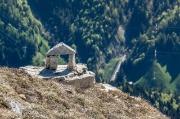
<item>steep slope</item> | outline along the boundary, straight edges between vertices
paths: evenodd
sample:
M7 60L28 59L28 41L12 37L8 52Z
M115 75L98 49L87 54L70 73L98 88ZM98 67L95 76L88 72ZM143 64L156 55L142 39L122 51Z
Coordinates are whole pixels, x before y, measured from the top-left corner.
M169 0L163 1L162 5L160 2L155 1L151 1L150 0L148 5L148 1L141 4L140 2L136 3L141 6L144 5L141 9L134 7L136 8L134 12L136 16L134 19L138 17L142 18L141 15L144 14L145 16L144 23L142 19L141 22L142 25L139 25L137 29L140 29L144 31L139 32L139 35L135 37L131 41L134 45L130 53L130 59L128 59L128 63L124 65L126 65L124 69L125 74L126 72L127 80L133 80L133 82L139 82L140 78L144 76L150 71L154 61L157 59L157 63L158 63L163 67L167 66L166 67L166 72L169 73L170 77L168 80L170 80L168 85L167 86L169 91L178 91L176 92L177 94L179 89L173 86L170 86L172 83L175 84L174 82L178 82L179 78L178 77L180 68L179 57L180 46L179 39L179 30L178 32L179 26L179 9L178 5L180 4L178 1L170 2ZM166 73L159 73L157 72L161 72L162 68L160 68L155 70L156 77L157 77L161 78L162 83L166 85L167 83L166 77L167 77ZM145 8L144 7L149 5L151 5L151 9L147 10L148 8L149 7ZM133 73L127 73L130 72L137 72L137 73L136 77ZM141 14L137 14L138 9L142 12ZM153 77L153 72L151 72L151 76L147 78ZM155 83L154 82L154 87L158 89L160 87L156 87ZM155 58L155 54L154 52L156 48L156 59ZM135 31L133 30L129 30L133 32ZM162 90L164 89L162 86Z
M107 77L111 77L113 71L107 72L106 68L111 67L112 70L116 67L117 61L112 63L113 60L122 56L119 54L126 53L128 56L128 63L123 67L124 75L129 80L136 82L147 73L150 67L148 64L152 63L155 48L157 51L157 61L163 66L167 65L167 71L171 77L171 83L179 82L180 78L178 78L180 65L179 60L179 38L178 25L180 24L179 19L179 1L162 0L164 2L153 1L155 0L147 1L128 1L118 0L108 1L104 0L100 1L94 0L84 0L76 1L72 0L64 1L58 1L38 0L34 1L30 0L11 0L7 1L3 0L0 5L1 10L0 15L0 48L1 46L0 64L13 67L18 67L18 66L32 63L36 65L43 65L44 54L49 48L48 44L44 39L48 40L49 44L54 45L61 41L66 43L78 51L76 60L88 64L89 68L97 73L97 77L98 81L108 81ZM41 22L35 19L31 11L32 9L34 15L41 20ZM133 72L136 71L137 77L128 72ZM141 65L145 65L147 67L140 70ZM174 88L173 91L178 91L178 88ZM42 31L46 31L46 36ZM14 61L18 61L15 64Z
M167 91L165 92L170 91L172 91L173 92L175 87L174 86L171 82L171 77L167 71L167 70L166 66L162 67L159 63L154 62L153 66L150 68L149 69L147 73L136 82L136 85L141 87L148 88L153 90L155 86L156 87L161 87L158 89L156 88L156 90L162 90Z
M149 118L158 118L165 119L167 118L145 101L138 97L132 97L120 91L112 91L106 92L108 91L103 90L100 84L96 84L94 87L86 89L81 89L68 85L60 84L52 80L43 80L31 77L26 73L18 69L0 68L0 118L39 118L44 119L63 118L70 119L68 118L75 119L80 118L84 119L91 118L103 119L106 118L110 119L129 118L136 118L140 119Z
M52 46L62 41L73 47L77 52L76 58L77 62L87 63L90 70L96 71L96 81L109 82L111 76L122 54L127 54L127 60L122 67L115 83L117 85L122 81L133 81L137 85L143 86L145 88L152 88L159 91L179 93L180 72L180 36L179 32L180 18L180 2L176 0L175 1L167 0L158 1L152 0L136 0L132 1L128 0L114 0L110 1L104 0L81 0L77 1L73 0L60 1L40 0L1 0L0 7L1 8L0 15L0 65L15 67L28 64L43 65L43 56L48 49L48 44ZM156 57L157 64L155 69L151 68L154 66L154 55L155 48L157 52ZM40 21L36 20L34 16L40 19ZM155 78L158 80L153 80L156 73ZM49 43L47 43L44 39L45 38ZM46 34L42 33L46 30Z

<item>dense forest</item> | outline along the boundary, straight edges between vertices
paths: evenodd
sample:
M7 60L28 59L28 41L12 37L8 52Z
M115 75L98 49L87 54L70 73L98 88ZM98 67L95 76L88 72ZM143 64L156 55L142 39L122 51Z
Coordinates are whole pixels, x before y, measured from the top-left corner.
M1 0L0 5L0 53L1 51L0 58L0 63L2 66L17 67L34 63L38 65L42 65L44 56L43 56L49 48L47 41L44 40L42 32L42 25L40 21L36 20L33 16L30 8L26 0Z
M180 27L180 1L176 0L172 1L168 0L154 1L156 0L134 0L130 1L126 0L78 0L65 0L59 1L51 0L0 0L0 48L1 52L0 59L0 65L3 66L17 67L25 65L43 65L46 51L51 47L60 42L64 42L72 47L77 51L76 58L77 63L81 62L87 64L89 69L95 72L97 82L110 82L110 78L121 56L125 54L126 56L126 60L122 65L115 82L111 82L111 83L126 90L126 85L122 84L122 82L132 82L134 91L137 87L141 87L139 92L148 92L148 96L144 93L140 93L143 95L149 100L155 100L151 103L159 108L164 113L173 117L177 117L180 104L178 97L180 89L180 35L179 31ZM172 95L166 103L161 101L163 93L168 97ZM148 98L155 94L157 98ZM162 109L162 103L167 106ZM169 103L177 105L171 107ZM172 108L176 110L170 112ZM66 62L66 57L63 58ZM156 94L156 91L161 93ZM172 112L177 114L172 115Z
M159 91L155 89L149 88L143 88L139 86L137 86L128 82L125 81L118 84L119 88L120 89L124 92L129 93L129 95L143 98L145 99L151 104L158 109L163 113L165 114L172 119L179 119L180 115L180 97L178 93L172 94L171 92L165 93L163 91ZM117 87L117 84L116 85Z

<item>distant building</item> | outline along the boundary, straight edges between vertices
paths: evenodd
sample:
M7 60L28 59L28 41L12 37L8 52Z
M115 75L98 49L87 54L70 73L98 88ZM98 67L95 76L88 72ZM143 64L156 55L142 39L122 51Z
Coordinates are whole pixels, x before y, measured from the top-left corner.
M58 44L49 50L46 54L46 68L49 69L56 70L58 65L58 55L68 54L69 56L67 68L72 71L75 70L76 70L75 55L76 51L67 45L62 42Z

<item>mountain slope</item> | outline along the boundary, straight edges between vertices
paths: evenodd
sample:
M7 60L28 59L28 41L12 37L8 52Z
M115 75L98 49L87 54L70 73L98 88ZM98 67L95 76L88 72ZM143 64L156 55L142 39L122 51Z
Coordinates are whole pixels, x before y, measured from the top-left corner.
M96 84L94 87L86 89L81 89L68 85L60 84L52 80L43 80L31 77L26 73L18 69L0 68L0 79L1 77L0 84L0 117L3 118L40 118L44 119L51 118L65 118L69 119L69 118L73 119L82 118L84 119L89 118L95 118L99 119L110 118L116 119L123 118L136 118L140 119L149 118L158 118L165 119L167 118L154 108L145 101L138 97L132 97L119 91L111 91L107 92L103 90L100 84ZM11 107L12 103L16 106Z
M166 66L162 67L159 63L154 62L154 64L144 76L140 78L141 79L137 81L136 84L137 85L141 87L152 89L155 87L160 87L160 88L156 90L162 90L171 91L173 92L175 88L174 86L175 85L171 83L171 79L172 79L170 75L167 71L167 70Z
M0 10L1 8L0 15L0 53L1 51L0 58L0 65L3 66L18 67L24 65L31 64L42 65L42 60L44 57L44 55L49 48L47 41L46 42L42 36L44 36L42 30L42 26L41 22L36 19L35 18L32 14L31 10L27 2L27 0L12 0L4 1L6 0L1 0L0 5ZM36 59L38 58L39 60Z
M1 31L0 35L1 59L0 63L3 65L15 67L27 64L43 65L44 54L49 48L48 44L52 46L63 41L77 50L77 56L76 58L77 62L87 63L89 68L95 72L97 81L104 81L109 82L107 77L111 77L112 71L107 74L106 69L110 66L113 70L116 66L116 61L111 66L112 60L121 57L121 54L126 53L128 57L128 63L123 67L124 75L128 81L138 82L138 80L146 74L153 63L154 56L154 50L157 49L157 62L163 66L167 65L167 71L171 77L171 83L180 82L179 73L179 69L180 65L179 60L179 54L180 48L178 27L179 23L179 12L178 1L163 0L163 3L154 0L148 1L120 1L116 0L112 1L81 0L77 2L73 0L65 1L58 1L38 0L34 1L28 0L13 0L5 1L3 0L0 6L2 10L0 14L0 26ZM169 90L178 92L178 85L174 88ZM136 72L137 76L135 76L130 72ZM39 21L33 17L35 16L41 20ZM141 70L142 65L147 66ZM18 63L13 63L15 59ZM117 80L122 80L119 76ZM45 38L49 42L47 43L44 39ZM33 11L33 16L31 11Z
M40 18L44 25L46 30L51 32L53 35L50 41L50 44L54 44L61 41L73 46L77 51L77 60L87 64L90 69L97 73L96 79L103 82L104 81L109 82L107 77L111 77L112 71L107 73L106 70L109 66L113 69L117 66L112 64L113 59L121 57L121 54L127 53L127 63L122 68L123 72L124 72L122 77L118 77L117 81L121 80L125 76L128 81L138 82L141 78L147 74L153 64L155 48L157 51L157 61L162 67L166 66L171 79L170 83L179 82L179 66L180 68L179 57L180 46L179 37L179 26L180 24L179 19L180 7L178 6L180 2L178 1L163 0L162 2L152 0L148 1L139 0L129 1L118 0L108 1L104 0L100 1L94 0L82 0L78 1L71 0L62 2L43 0L38 0L34 1L28 0L29 3L34 13ZM178 92L179 88L169 86L169 90ZM41 8L37 7L43 3L46 3ZM132 72L136 72L136 77ZM161 77L162 75L156 76Z
M138 85L143 86L140 91L144 90L144 88L151 88L159 91L179 93L180 88L180 52L180 35L179 31L180 19L180 2L176 0L175 1L167 0L158 1L152 0L136 0L132 1L126 0L115 0L111 1L103 0L81 0L77 1L73 0L60 1L40 0L3 0L0 4L1 9L0 14L0 65L4 66L16 67L29 64L42 65L45 53L49 48L48 43L51 47L62 41L71 46L77 51L76 58L76 62L87 63L89 69L96 72L96 81L107 82L113 73L118 61L123 54L127 54L127 60L120 69L119 75L114 83L118 86L122 81L131 81ZM35 15L40 21L36 20L34 17ZM163 110L171 110L168 105L168 108ZM157 64L153 65L156 59ZM153 80L154 76L158 80ZM157 52L155 57L155 48Z

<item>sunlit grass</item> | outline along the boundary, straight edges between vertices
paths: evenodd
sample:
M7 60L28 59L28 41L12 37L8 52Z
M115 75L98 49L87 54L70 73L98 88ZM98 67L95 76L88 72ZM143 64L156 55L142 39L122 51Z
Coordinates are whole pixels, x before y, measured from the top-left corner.
M115 69L117 64L119 60L119 58L113 58L115 59L111 59L104 69L103 72L104 70L104 74L103 78L104 78L106 82L109 82L114 70Z
M168 72L167 73L167 68L165 64L165 66L161 66L160 64L156 62L147 72L145 75L140 78L140 80L138 80L135 84L137 85L146 86L150 88L162 89L166 92L170 91L173 92L175 91L175 87L173 83L170 82L172 78Z

